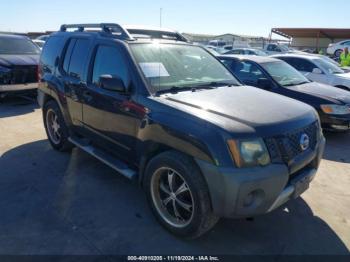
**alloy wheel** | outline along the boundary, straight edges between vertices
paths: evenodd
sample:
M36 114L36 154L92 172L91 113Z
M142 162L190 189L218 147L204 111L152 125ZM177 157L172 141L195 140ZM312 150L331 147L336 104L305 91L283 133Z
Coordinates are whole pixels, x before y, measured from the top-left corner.
M172 169L167 167L158 168L153 175L151 181L151 191L152 199L156 209L161 217L169 224L175 227L181 228L187 226L192 220L194 212L194 202L191 190L185 180L179 173Z
M60 126L58 122L58 117L55 111L49 108L46 114L46 124L51 141L55 144L59 144L61 140Z

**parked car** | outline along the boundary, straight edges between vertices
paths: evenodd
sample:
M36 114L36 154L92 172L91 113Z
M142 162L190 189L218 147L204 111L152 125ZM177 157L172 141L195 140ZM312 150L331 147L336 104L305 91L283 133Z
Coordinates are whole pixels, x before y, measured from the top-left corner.
M350 73L345 71L341 68L333 63L329 62L323 58L317 56L296 54L287 54L283 55L277 55L273 57L283 60L288 63L299 71L303 74L310 80L321 83L334 86L346 90L350 90Z
M275 43L269 43L271 44L267 44L264 48L264 50L267 54L271 55L276 54L287 53L291 52L291 48L290 50L287 45Z
M248 48L233 48L233 49L224 53L226 55L232 54L235 55L252 55L263 56L267 56L268 54L262 50L258 49Z
M350 48L350 39L346 40L345 40L335 43L330 43L327 49L327 54L328 54L337 58L339 58L341 53L342 53L343 49L346 47Z
M37 87L38 77L38 63L40 50L28 37L16 35L0 34L0 97L3 97L11 93L28 92L35 90Z
M45 43L45 41L36 39L32 40L40 49L40 51L43 47Z
M35 39L38 40L46 42L50 36L51 35L43 35L39 36Z
M331 86L310 81L295 69L283 61L273 58L268 57L246 56L220 56L219 58L231 71L239 79L245 84L253 86L292 98L308 104L316 109L320 117L323 129L343 131L350 129L350 92L335 88Z
M287 201L297 197L307 189L316 172L323 154L325 141L321 131L317 113L312 107L294 100L251 87L245 87L212 55L202 47L193 45L178 38L173 40L159 41L133 37L119 24L89 24L85 25L62 25L60 31L52 35L44 46L40 62L40 79L38 101L43 110L44 124L49 141L55 150L66 151L74 145L99 159L126 177L139 182L144 188L152 210L162 225L175 234L186 237L197 237L210 229L220 217L249 217L270 212ZM80 31L67 32L66 28L76 28Z

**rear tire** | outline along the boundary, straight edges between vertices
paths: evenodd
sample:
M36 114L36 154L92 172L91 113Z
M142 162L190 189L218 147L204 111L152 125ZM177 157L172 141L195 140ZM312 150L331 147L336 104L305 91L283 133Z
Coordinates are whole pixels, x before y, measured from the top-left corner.
M144 186L148 200L154 214L160 223L168 230L174 234L182 237L191 238L197 238L212 228L218 222L218 217L213 214L211 204L208 187L202 175L192 159L183 154L173 151L167 151L153 158L149 163L146 168L144 180Z
M55 150L62 151L69 151L74 147L68 140L69 136L69 132L59 107L55 101L51 100L44 104L43 111L43 116L44 124L47 136L49 141L51 145Z

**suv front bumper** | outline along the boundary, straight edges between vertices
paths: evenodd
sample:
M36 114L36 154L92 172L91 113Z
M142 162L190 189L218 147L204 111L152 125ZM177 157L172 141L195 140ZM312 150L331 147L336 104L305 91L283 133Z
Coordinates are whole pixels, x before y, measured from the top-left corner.
M269 212L280 206L289 200L297 197L307 189L309 184L315 175L324 151L325 143L323 135L315 151L312 153L312 157L307 158L297 171L291 173L289 168L284 164L271 164L265 167L244 168L240 169L236 168L227 168L219 167L204 161L196 160L207 182L211 198L213 211L217 216L230 218L255 216Z

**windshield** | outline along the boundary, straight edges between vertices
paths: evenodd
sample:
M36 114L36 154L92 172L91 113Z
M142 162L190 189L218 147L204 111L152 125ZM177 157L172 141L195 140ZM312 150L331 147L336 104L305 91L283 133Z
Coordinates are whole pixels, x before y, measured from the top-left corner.
M10 38L4 37L6 38L0 38L0 54L39 54L40 50L39 49L34 43L29 40L25 38Z
M292 86L310 82L310 81L290 65L282 61L271 62L263 63L261 64L264 69L270 74L272 78L282 86Z
M131 44L131 49L135 59L141 70L148 81L152 92L160 92L176 88L181 89L201 87L205 86L209 87L229 85L239 85L239 83L225 67L209 53L202 48L197 46L173 44L147 43L145 44Z
M315 60L314 60L317 65L319 65L322 69L330 74L341 74L346 72L341 69L341 68L333 63L326 61L328 60L322 59L317 59Z
M261 50L257 50L259 49L253 51L259 56L267 56L267 53Z

